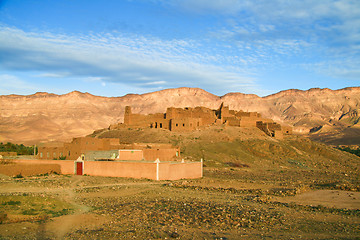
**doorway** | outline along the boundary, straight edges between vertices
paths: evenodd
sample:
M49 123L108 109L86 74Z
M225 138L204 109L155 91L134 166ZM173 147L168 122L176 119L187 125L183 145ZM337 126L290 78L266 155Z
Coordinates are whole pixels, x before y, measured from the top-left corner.
M83 175L83 163L85 162L81 161L77 161L76 163L75 161L75 174L78 175Z

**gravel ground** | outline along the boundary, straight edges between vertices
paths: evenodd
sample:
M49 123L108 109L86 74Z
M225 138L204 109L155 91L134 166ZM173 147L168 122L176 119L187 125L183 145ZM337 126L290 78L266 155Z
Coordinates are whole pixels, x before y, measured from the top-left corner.
M0 224L0 239L185 239L322 239L360 239L360 208L350 209L309 205L299 202L294 203L281 201L276 198L285 199L297 194L296 189L288 188L280 188L276 185L264 184L268 187L263 189L249 188L243 188L248 184L237 179L232 180L215 178L207 178L200 180L177 181L173 182L166 181L160 182L145 180L81 176L71 176L52 175L18 179L10 178L4 178L0 185L0 196L27 196L59 199L70 204L74 210L68 215L44 218L40 220L26 221L14 223L6 223ZM204 186L208 182L212 182L213 186Z

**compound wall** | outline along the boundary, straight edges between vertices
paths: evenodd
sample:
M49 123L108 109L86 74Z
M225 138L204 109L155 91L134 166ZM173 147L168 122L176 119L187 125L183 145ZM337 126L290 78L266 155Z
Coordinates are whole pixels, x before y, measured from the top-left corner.
M55 172L63 174L74 174L74 161L64 160L13 160L13 162L15 166L18 164L23 167L20 168L21 174L31 168L31 169L38 168L38 170L37 171L33 170L31 175L35 175L48 173L52 171L53 172Z
M136 162L121 162L103 161L105 162L99 161L84 161L84 174L95 176L121 177L134 178L143 178L156 180L156 163Z
M202 170L203 166L202 162L191 162L187 163L159 163L158 181L159 180L171 180L188 179L201 178L203 173L203 171Z
M142 162L98 161L84 161L82 174L94 176L121 177L136 178L143 178L155 180L169 180L188 179L201 178L203 175L203 162L189 162L185 163L173 162L162 162L158 163L152 162ZM14 168L11 176L21 174L24 176L31 175L38 175L53 172L57 172L63 174L75 174L76 166L77 161L65 160L14 160L14 164L0 166L0 173L7 171L11 168ZM3 166L14 166L8 169Z

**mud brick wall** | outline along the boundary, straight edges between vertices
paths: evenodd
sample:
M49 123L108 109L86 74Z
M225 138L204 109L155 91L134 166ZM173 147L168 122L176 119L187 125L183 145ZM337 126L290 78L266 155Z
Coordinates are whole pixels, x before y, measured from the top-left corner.
M56 171L59 173L64 174L74 174L74 161L68 160L14 160L15 163L28 164L26 165L32 164L30 165L47 164L56 165L60 166L60 171Z
M113 162L91 161L84 161L84 173L93 176L101 176L118 177L139 178L156 179L156 163L127 162Z
M193 162L191 163L159 163L159 180L173 180L186 179L190 179L201 178L202 176L202 162Z
M53 172L60 173L61 171L61 166L57 164L32 163L17 163L13 163L4 165L0 165L0 174L3 174L9 176L15 176L19 175L24 176L30 176L44 174Z

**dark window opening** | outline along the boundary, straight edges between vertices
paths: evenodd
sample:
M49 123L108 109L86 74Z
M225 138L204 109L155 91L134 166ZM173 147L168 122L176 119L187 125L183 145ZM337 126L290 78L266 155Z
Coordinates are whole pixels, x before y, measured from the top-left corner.
M158 124L160 125L160 128L162 128L162 123Z

